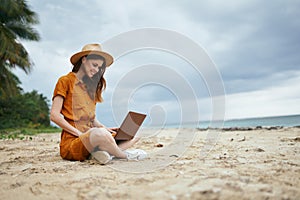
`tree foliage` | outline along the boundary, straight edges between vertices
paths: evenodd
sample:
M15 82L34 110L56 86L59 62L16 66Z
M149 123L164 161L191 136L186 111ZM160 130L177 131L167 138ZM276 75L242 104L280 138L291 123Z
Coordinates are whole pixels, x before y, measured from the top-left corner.
M8 98L13 96L14 95L20 95L22 91L22 89L20 86L21 83L17 76L12 73L8 68L7 70L7 66L2 66L4 67L0 67L0 98Z
M45 127L50 126L48 101L42 94L38 94L36 90L29 93L23 93L20 85L21 83L17 76L13 74L11 70L17 67L21 69L26 73L29 73L33 64L30 59L29 54L19 40L39 41L40 37L38 33L32 26L38 23L38 19L37 14L30 9L25 0L2 0L0 4L0 129L9 128L19 128L27 127L31 128L44 126Z
M35 12L31 11L27 4L25 0L3 0L0 4L0 70L0 91L1 96L5 96L10 97L19 94L18 81L17 77L12 74L11 69L17 67L21 69L26 73L29 73L31 69L33 64L30 60L28 53L24 47L19 40L24 40L37 41L41 38L32 26L38 23L38 18Z
M0 129L11 128L20 128L27 127L31 128L42 127L46 127L50 126L49 114L49 110L47 98L40 94L36 91L32 91L32 92L8 98L0 98Z

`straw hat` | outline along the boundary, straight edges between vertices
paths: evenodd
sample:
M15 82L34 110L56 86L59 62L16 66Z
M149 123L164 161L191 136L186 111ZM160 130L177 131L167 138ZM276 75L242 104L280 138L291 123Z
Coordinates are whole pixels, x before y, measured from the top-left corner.
M72 56L71 56L70 60L73 65L78 62L81 57L91 54L99 55L103 57L106 61L106 65L107 67L111 65L113 62L113 57L109 54L103 51L100 45L101 44L88 44L84 46L80 52L76 53Z

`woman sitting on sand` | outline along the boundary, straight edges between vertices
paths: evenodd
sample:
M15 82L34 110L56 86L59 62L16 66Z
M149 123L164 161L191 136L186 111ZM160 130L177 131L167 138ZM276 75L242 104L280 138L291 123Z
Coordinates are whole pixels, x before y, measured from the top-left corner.
M116 128L107 128L95 118L96 102L103 102L102 93L106 86L106 82L103 76L105 71L113 62L113 57L109 54L101 50L100 44L89 44L84 46L82 50L72 56L70 60L73 65L73 71L62 77L57 82L52 100L52 106L50 116L51 120L63 129L61 135L60 150L60 154L63 159L82 161L88 158L91 154L102 164L107 164L111 159L111 155L121 159L134 160L140 160L146 157L147 153L142 150L137 149L129 151L127 149L135 144L140 139L135 137L131 140L118 144L114 139Z

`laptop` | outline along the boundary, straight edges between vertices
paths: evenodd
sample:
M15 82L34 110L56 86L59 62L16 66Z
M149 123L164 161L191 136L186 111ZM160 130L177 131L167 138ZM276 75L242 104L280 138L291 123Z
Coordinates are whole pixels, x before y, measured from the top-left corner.
M116 139L114 140L131 140L136 134L138 130L142 124L146 116L146 114L139 113L131 111L129 111L127 115L123 121L114 138Z

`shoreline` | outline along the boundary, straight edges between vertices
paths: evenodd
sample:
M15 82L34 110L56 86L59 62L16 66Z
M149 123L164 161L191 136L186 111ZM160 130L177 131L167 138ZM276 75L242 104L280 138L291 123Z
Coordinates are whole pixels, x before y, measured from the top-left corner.
M300 125L297 125L293 126L246 126L242 127L238 126L226 127L219 128L209 127L204 128L198 127L194 127L184 126L180 128L182 129L195 129L201 131L213 130L226 131L243 131L262 130L274 130L287 129L291 129L295 128L296 129L300 129ZM175 127L169 126L171 127L144 127L145 130L157 130L159 129L164 130L175 129L179 129L179 127Z
M300 125L295 125L297 126L260 126L238 127L233 126L233 127L214 128L210 127L206 128L196 128L201 131L213 130L230 131L244 131L261 130L276 130L293 128L300 129Z

